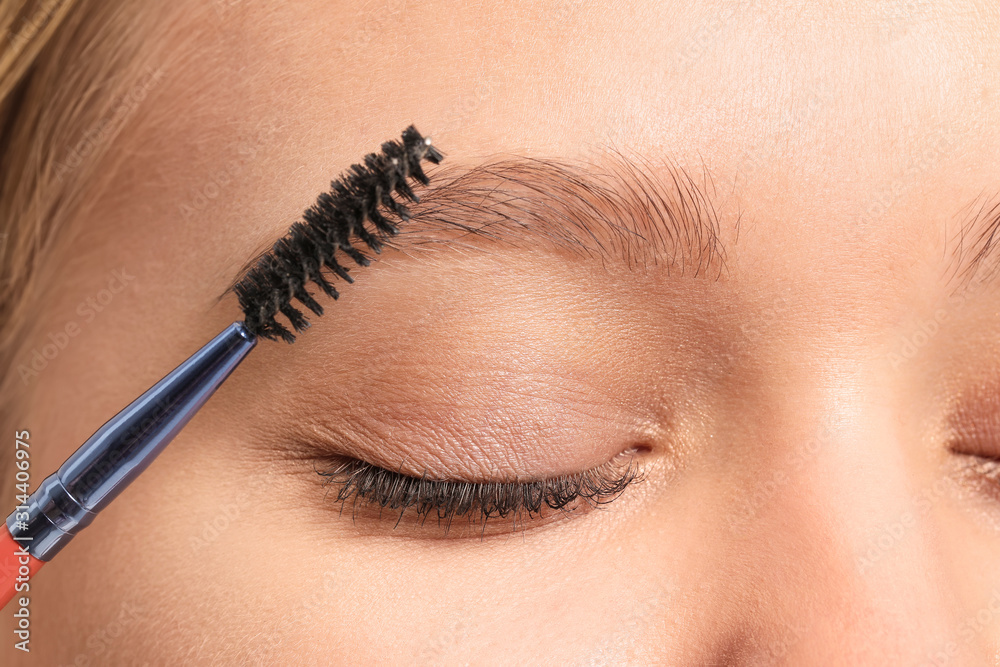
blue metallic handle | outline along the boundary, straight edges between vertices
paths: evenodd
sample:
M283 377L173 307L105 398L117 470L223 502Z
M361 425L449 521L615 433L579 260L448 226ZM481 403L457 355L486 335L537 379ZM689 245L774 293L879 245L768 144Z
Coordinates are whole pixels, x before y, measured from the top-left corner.
M25 547L31 555L43 561L49 560L80 530L86 526L146 468L186 424L256 345L256 338L240 321L230 326L105 424L92 436L52 475L46 478L28 500L27 509L21 507L9 515L6 522L12 537Z

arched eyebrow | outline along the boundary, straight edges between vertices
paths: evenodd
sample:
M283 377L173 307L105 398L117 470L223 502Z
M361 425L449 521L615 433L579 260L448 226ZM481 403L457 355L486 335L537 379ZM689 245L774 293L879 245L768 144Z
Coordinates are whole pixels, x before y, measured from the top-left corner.
M725 267L725 252L720 236L720 219L714 202L716 194L712 178L704 168L700 179L685 169L671 163L657 164L613 153L595 163L516 156L473 165L449 164L428 172L431 184L420 190L421 202L408 205L412 212L411 220L399 225L400 235L386 240L386 246L418 258L424 251L451 250L491 251L495 247L526 248L545 246L638 269L650 265L662 266L671 274L718 279ZM233 284L257 261L251 257Z
M475 241L486 239L504 245L523 248L537 242L608 262L620 262L631 268L659 265L669 273L694 277L719 277L725 265L725 249L722 243L714 183L706 170L699 179L683 168L667 162L659 165L614 153L597 164L525 157L508 158L470 167L448 167L438 170L420 204L413 206L413 217L391 245L404 250L443 246L483 247ZM738 214L732 222L738 228Z

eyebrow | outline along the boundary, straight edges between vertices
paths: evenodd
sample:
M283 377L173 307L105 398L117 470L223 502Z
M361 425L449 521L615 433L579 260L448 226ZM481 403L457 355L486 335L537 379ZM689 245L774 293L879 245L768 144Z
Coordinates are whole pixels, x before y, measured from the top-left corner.
M718 279L725 270L726 249L722 241L716 187L709 171L702 166L700 180L685 168L668 161L659 164L611 151L597 163L517 156L471 166L452 163L429 172L432 184L420 192L421 202L409 205L413 217L400 227L400 235L385 240L384 246L409 253L426 249L483 250L480 238L513 248L528 248L537 240L583 256L622 263L630 268L664 265L668 273ZM956 214L962 220L958 232L946 242L945 281L953 285L953 295L969 294L1000 279L1000 194L983 193ZM262 250L247 260L220 300L272 245L273 239ZM730 215L737 240L742 214L737 210Z
M948 267L949 279L955 286L953 294L969 294L988 284L995 282L1000 272L1000 194L988 194L984 192L959 212L959 217L965 216L958 232L950 242L952 250Z
M413 217L401 231L397 247L416 248L441 244L457 246L470 237L483 238L508 246L525 247L535 240L607 262L618 261L631 268L651 265L664 266L668 273L696 277L718 277L726 262L720 231L720 218L715 205L715 187L706 170L701 183L685 168L669 163L657 165L615 153L606 155L600 164L522 157L498 160L470 168L456 167L440 169L419 205L413 206Z
M431 184L419 192L421 202L410 204L411 220L399 224L399 235L384 240L385 246L415 256L425 250L483 250L482 239L510 248L531 248L543 243L604 262L618 262L632 269L653 265L665 267L668 274L718 279L725 268L725 251L720 236L720 217L714 203L717 194L711 177L704 168L701 182L687 170L669 162L658 164L614 152L603 155L599 163L515 156L478 164L442 166L428 173ZM246 262L234 284L263 252Z

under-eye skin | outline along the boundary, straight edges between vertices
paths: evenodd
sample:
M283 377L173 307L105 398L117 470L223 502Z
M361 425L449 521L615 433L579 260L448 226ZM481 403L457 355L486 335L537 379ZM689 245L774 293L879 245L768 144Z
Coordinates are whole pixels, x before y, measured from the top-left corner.
M996 485L1000 492L1000 460L992 459L974 455L962 455L967 459L963 463L964 468L969 472L976 474Z
M970 442L959 438L949 443L948 450L958 459L955 468L958 478L991 500L1000 503L1000 457L993 455L991 450L986 449L981 441Z
M440 528L446 536L457 519L484 529L489 521L499 528L517 529L606 505L621 496L628 486L644 479L634 450L628 450L602 465L583 472L547 478L519 481L488 481L478 482L414 477L357 459L343 459L326 469L316 470L324 479L328 497L340 506L340 514L350 513L356 523L363 521L389 521L393 530L404 523Z
M983 492L990 498L1000 502L1000 407L996 399L998 387L994 382L974 389L959 405L951 419L947 448L957 459L956 470L961 478Z
M1000 459L976 453L971 453L952 447L951 452L959 457L957 469L959 475L990 498L1000 502Z

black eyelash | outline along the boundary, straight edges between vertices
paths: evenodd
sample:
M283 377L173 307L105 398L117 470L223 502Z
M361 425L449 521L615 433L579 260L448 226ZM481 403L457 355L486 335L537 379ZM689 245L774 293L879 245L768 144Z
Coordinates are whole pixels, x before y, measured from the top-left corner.
M474 482L437 480L415 477L396 472L356 459L347 460L326 471L317 471L326 479L324 484L336 487L335 501L344 504L350 501L400 513L397 523L408 509L414 509L418 517L436 516L437 520L450 522L456 517L468 516L483 521L498 518L526 519L539 516L545 509L569 511L580 501L593 508L612 502L631 484L643 477L632 457L625 464L617 459L585 472L545 479L520 482Z

